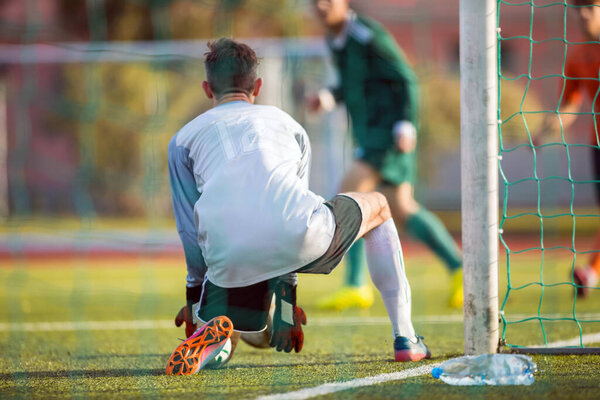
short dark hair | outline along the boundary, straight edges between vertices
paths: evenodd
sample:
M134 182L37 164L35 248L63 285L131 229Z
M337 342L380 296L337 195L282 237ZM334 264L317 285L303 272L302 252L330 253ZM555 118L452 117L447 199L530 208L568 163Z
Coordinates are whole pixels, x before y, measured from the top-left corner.
M228 38L221 38L215 41L206 43L209 51L205 53L205 64L207 79L214 94L218 97L225 94L238 92L242 92L248 95L252 93L257 76L257 67L259 62L255 51L246 44L240 43Z

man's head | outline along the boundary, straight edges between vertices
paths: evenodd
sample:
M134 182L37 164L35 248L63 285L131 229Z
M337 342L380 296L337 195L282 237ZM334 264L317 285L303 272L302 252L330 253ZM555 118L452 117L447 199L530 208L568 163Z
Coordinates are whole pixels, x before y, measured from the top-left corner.
M203 82L203 87L208 97L211 98L219 99L226 95L237 94L245 95L250 98L257 95L262 81L257 76L258 59L256 54L253 49L246 45L227 38L221 38L213 42L207 44L209 51L205 53L205 64L207 81Z
M314 5L318 16L326 27L331 30L336 30L341 26L343 27L347 13L349 9L349 0L313 0Z
M583 32L589 39L598 41L600 38L600 0L575 0L574 4L579 7L577 8L581 21L581 25Z

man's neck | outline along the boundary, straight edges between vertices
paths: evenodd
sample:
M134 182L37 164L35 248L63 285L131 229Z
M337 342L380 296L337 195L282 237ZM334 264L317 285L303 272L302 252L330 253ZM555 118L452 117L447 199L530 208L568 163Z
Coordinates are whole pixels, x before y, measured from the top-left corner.
M235 101L244 101L253 104L254 102L254 96L247 95L246 93L238 92L226 94L218 98L213 98L213 106L217 107L216 106Z
M350 8L346 14L344 20L339 24L334 27L328 27L329 34L333 43L333 48L341 48L345 46L346 38L348 34L347 30L350 23L355 17L354 13Z

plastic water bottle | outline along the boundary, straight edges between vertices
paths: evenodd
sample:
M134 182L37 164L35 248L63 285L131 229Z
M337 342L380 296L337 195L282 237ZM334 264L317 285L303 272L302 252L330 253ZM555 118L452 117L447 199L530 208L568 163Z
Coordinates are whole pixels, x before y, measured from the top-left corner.
M524 355L504 354L485 354L477 356L466 356L448 360L432 370L432 376L452 385L457 385L461 386L470 385L531 385L534 381L534 373L537 372L537 366L530 357Z

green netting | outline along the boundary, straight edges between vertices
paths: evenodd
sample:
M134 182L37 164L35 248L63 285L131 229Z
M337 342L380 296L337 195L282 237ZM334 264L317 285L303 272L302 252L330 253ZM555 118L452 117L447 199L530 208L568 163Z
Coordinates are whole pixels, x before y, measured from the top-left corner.
M599 182L592 172L592 152L599 152L599 71L593 76L573 76L568 70L569 60L586 45L591 53L597 50L600 39L581 39L580 29L583 25L576 15L582 7L600 7L600 5L576 5L571 1L512 1L498 0L498 81L499 93L507 84L520 83L523 97L514 103L508 103L499 95L499 168L503 193L501 200L500 240L504 250L506 271L500 274L502 344L514 348L544 345L548 347L584 347L599 343L600 316L597 312L600 292L596 286L589 287L589 295L583 300L576 296L577 283L574 279L575 268L585 267L592 255L600 251L593 239L600 224L600 217L594 191ZM579 110L563 110L566 85L571 81L579 81L579 86L596 85L592 97L580 87L581 96L587 97ZM516 199L525 192L538 197L536 206L527 208L515 206ZM516 234L523 225L539 233L532 238ZM530 169L516 172L511 164L518 159ZM513 135L510 130L515 126L525 127L526 135ZM574 173L575 168L581 169L581 162L589 166L589 174ZM560 134L558 140L547 134L554 125ZM531 102L537 96L543 97L543 101Z

